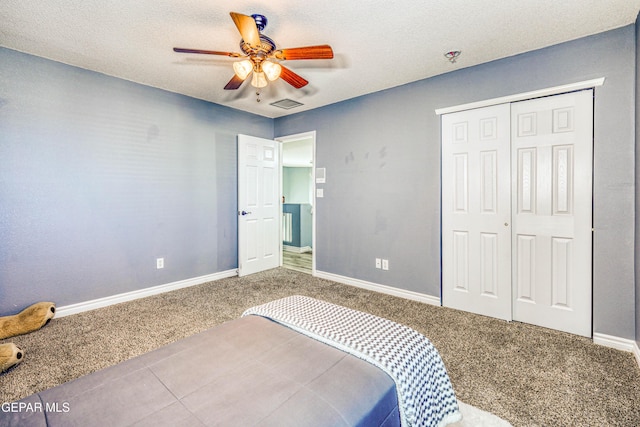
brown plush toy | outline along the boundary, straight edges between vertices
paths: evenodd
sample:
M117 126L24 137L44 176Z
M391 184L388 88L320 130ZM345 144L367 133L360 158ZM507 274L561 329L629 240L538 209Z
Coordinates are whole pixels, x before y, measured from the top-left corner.
M18 364L22 362L24 357L24 352L13 343L7 343L5 344L0 344L0 373L8 370Z
M51 302L39 302L28 307L19 313L12 316L0 317L0 339L3 339L36 331L48 323L55 316L55 304Z

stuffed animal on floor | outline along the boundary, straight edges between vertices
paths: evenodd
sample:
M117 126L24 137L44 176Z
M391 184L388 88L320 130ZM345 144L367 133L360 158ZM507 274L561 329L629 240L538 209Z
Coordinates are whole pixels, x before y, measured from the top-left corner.
M13 343L7 343L5 344L0 344L0 373L4 372L15 366L23 361L24 353L22 350Z
M28 307L16 315L10 316L0 317L0 339L3 339L36 331L48 323L55 316L55 304L51 302L39 302Z

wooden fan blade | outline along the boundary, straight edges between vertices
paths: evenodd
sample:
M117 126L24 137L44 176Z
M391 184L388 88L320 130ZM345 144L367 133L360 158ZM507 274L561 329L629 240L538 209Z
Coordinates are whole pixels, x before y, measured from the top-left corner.
M231 17L239 31L244 41L249 44L253 48L258 48L261 44L259 32L254 19L250 16L245 15L234 12L230 12Z
M195 53L200 54L219 55L233 57L239 57L242 56L238 53L218 51L203 50L199 49L182 48L174 47L173 50L180 53Z
M283 49L275 51L273 56L281 60L292 60L315 59L333 59L333 53L332 48L328 45L319 45L313 46Z
M294 87L298 89L307 85L309 82L303 78L299 75L287 68L281 65L282 69L281 70L280 77L285 81Z
M224 88L226 90L235 90L239 88L244 81L246 79L243 79L234 74L234 75Z

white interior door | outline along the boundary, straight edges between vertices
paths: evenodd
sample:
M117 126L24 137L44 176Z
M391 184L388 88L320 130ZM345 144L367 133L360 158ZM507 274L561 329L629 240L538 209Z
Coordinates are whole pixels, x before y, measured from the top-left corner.
M508 103L495 106L449 114L442 116L442 240L443 266L442 293L445 306L503 319L511 321L511 254L510 143L510 109Z
M514 192L513 205L513 319L585 336L591 336L592 278L592 186L593 94L592 89L512 104L512 184Z
M280 167L279 162L278 145L276 141L244 135L238 135L238 247L239 277L280 266L280 214L281 208L279 194Z

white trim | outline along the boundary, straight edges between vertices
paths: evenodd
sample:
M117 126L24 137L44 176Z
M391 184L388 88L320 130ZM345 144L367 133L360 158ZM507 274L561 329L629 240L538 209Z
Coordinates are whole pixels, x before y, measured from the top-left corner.
M303 253L312 252L312 248L310 246L300 247L292 246L283 244L283 250L288 252L299 253Z
M440 298L433 296L411 291L374 283L325 272L320 271L316 271L314 276L339 283L353 286L373 291L391 295L407 299L421 302L432 305L441 306Z
M513 102L558 94L601 86L604 84L605 78L601 78L579 82L528 92L480 101L455 106L435 109L435 114L440 115L489 106Z
M616 349L629 352L633 352L633 344L635 344L635 341L631 340L599 333L593 332L593 343Z
M226 278L233 277L238 275L238 269L234 269L212 274L165 284L106 297L64 306L57 308L56 313L57 318L105 307L115 304L135 300L141 298L201 284Z
M640 368L640 349L637 343L633 340L612 336L600 333L593 333L593 342L596 344L601 345L619 350L633 353L637 362Z

